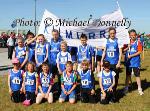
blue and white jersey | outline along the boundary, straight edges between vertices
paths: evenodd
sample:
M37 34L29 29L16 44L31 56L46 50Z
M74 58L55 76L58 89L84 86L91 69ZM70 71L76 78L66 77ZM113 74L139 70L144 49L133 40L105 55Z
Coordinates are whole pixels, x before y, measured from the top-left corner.
M94 55L97 55L102 56L103 52L103 50L101 49L96 49L96 54Z
M110 39L107 39L106 48L106 53L105 60L109 61L111 65L112 64L117 64L119 59L119 52L118 39L117 38L112 42L110 42Z
M32 42L32 43L28 45L29 53L28 61L32 61L33 63L35 56L35 50L36 42Z
M38 76L36 72L31 73L27 72L24 73L25 81L25 91L34 92L35 92L36 88L36 79Z
M60 70L63 72L66 68L65 63L66 65L67 61L72 61L71 56L69 52L61 52L63 51L59 52L57 55L57 59L56 62L59 63Z
M91 70L88 70L84 73L83 71L79 72L79 73L81 80L81 87L84 88L93 89L93 82L91 72Z
M50 45L49 48L49 52L50 50L49 54L49 58L48 59L50 64L56 65L57 54L60 52L60 45L62 40L61 39L57 39L59 40L55 42L54 39L51 39Z
M42 63L41 64L43 63L45 58L46 58L46 55L48 52L47 53L48 45L47 43L43 44L36 44L36 51L37 59L38 63Z
M66 71L64 71L61 78L61 82L64 86L65 90L68 91L73 87L74 83L76 83L77 79L77 78L73 71L72 72L69 77L66 73Z
M78 48L77 56L78 60L78 63L80 63L84 60L92 61L91 60L92 56L94 56L94 49L89 45L85 45L87 46L80 45Z
M15 49L15 54L16 58L18 58L21 64L22 64L25 59L26 55L26 47L22 47L16 46Z
M111 71L107 72L103 70L98 74L98 77L102 79L102 84L104 91L108 89L113 83L113 79L116 74L114 71Z
M10 76L10 87L12 90L13 91L17 91L21 89L23 80L22 75L23 77L23 71L21 70L16 71L18 72L13 71L13 70L12 68L9 72Z
M47 93L48 90L50 85L52 84L52 74L51 73L46 76L42 73L44 72L41 72L39 76L39 80L40 78L39 82L41 85L43 93Z

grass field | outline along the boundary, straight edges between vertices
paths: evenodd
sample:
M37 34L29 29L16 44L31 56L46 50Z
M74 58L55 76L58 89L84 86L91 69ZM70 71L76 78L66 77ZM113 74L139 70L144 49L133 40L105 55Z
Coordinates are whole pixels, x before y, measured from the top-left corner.
M123 65L122 66L122 70L120 74L119 84L118 89L118 94L119 102L107 105L103 105L99 104L99 102L95 104L86 104L82 103L79 101L77 101L77 103L72 105L67 102L62 104L58 103L58 101L54 102L53 104L49 104L46 102L39 105L34 104L28 107L23 106L21 103L17 104L11 102L10 97L8 93L7 80L7 74L2 76L0 76L0 111L150 111L150 52L148 53L149 52L145 53L145 58L142 62L141 73L142 86L144 91L144 95L140 96L137 92L137 88L134 76L132 79L133 83L132 87L132 91L130 92L125 96L121 94L121 90L122 90L124 86L125 76L125 69ZM97 83L96 88L98 91L99 86Z

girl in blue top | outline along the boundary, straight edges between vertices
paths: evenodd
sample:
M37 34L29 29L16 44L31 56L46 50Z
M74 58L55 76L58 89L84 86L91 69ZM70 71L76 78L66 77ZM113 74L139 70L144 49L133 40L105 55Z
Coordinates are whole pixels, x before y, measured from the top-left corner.
M38 91L37 93L38 89L38 74L35 72L36 68L34 63L33 62L29 62L26 66L26 71L23 76L24 90L25 95L26 93L26 100L23 102L27 102L25 101L30 100L30 104L34 103L35 101L35 95L37 95Z
M115 77L116 73L114 71L110 70L110 62L108 61L104 61L103 66L103 67L102 71L98 74L100 87L101 91L101 96L100 103L104 104L108 104L110 102L114 102L114 95L113 91L114 93L113 89L115 84Z
M41 103L42 99L47 99L48 101L48 103L52 103L53 101L53 94L51 90L52 88L53 83L52 74L50 73L48 64L44 62L42 65L42 71L39 75L39 80L38 84L39 82L38 89L39 87L39 92L37 96L36 101L37 104Z
M9 92L13 101L16 103L23 101L21 99L21 95L23 91L23 83L22 85L23 81L23 70L20 70L20 64L19 59L15 58L12 60L13 67L14 68L10 70L8 76L8 82Z

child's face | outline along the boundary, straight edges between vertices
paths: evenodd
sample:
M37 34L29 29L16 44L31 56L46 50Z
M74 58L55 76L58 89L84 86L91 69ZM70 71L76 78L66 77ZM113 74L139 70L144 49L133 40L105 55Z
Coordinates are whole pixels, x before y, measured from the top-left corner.
M42 66L42 69L44 73L48 73L49 71L49 67L47 66Z
M135 32L131 32L130 35L129 35L132 40L136 40L136 33Z
M86 38L82 38L80 39L82 46L83 44L83 46L87 44L87 39Z
M27 68L29 72L33 72L34 68L32 64L28 64L28 67Z
M66 71L71 72L73 68L74 67L70 64L67 64L66 67Z
M13 64L14 68L19 68L20 64L19 63L15 63Z
M110 71L110 67L104 67L104 69L107 73L108 72Z
M23 47L23 43L24 45L23 40L18 39L18 45L19 47Z
M67 46L65 44L61 44L61 49L64 53L67 49Z
M38 38L37 38L40 44L41 42L43 44L45 39L44 38L43 36L38 36Z
M35 36L32 35L28 35L28 39L30 40Z
M87 70L89 68L87 64L82 64L82 68L83 70Z
M113 39L114 39L116 34L115 30L110 30L109 33L110 38Z
M58 32L52 32L52 37L53 35L54 40L58 40L59 35Z

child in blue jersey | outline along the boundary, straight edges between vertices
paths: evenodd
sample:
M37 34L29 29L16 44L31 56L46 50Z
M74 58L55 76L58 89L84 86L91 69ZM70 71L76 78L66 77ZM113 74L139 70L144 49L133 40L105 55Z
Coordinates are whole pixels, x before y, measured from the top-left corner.
M28 62L30 63L27 63L26 67L26 71L23 76L24 90L25 95L26 93L26 100L24 101L25 105L29 100L29 105L35 102L35 99L38 92L38 74L35 72L36 68L34 63L32 62Z
M119 43L119 39L116 38L116 29L114 27L110 27L109 30L109 38L107 39L106 40L104 44L104 50L102 56L101 62L101 66L103 66L103 61L105 60L110 62L110 69L114 71L115 71L116 74L115 79L115 84L114 91L116 91L118 83L119 76L119 72L121 60L122 52L122 47L123 47L121 43L120 41Z
M60 75L61 73L62 75L63 71L65 71L66 67L65 65L67 62L68 61L72 61L71 56L69 52L67 52L67 43L64 41L62 41L61 44L61 53L60 51L57 55L57 60L56 58L57 67Z
M27 45L29 53L28 56L28 61L31 62L35 62L35 50L36 42L34 36L35 35L31 32L28 32L26 36L27 38L26 42L24 43Z
M36 103L39 104L41 103L42 99L47 99L48 101L48 103L52 103L53 101L53 94L51 89L52 89L53 82L52 75L49 70L49 68L48 64L44 62L42 65L42 71L39 75L39 83L38 81L39 86L38 84L39 92L36 99Z
M23 101L20 99L22 99L21 95L23 92L23 83L22 85L23 81L23 70L20 70L20 64L19 59L15 58L14 57L12 61L13 67L14 68L10 70L8 76L8 81L9 93L11 96L11 100L12 98L13 102L17 103Z
M57 55L61 50L60 45L62 40L59 35L59 31L55 29L52 30L52 35L53 37L50 42L49 53L48 60L51 67L51 70L52 72L54 78L56 74L58 77L58 72L56 60L57 59Z
M62 103L67 99L67 97L69 98L69 102L72 104L75 103L75 98L76 94L75 90L77 82L77 77L73 70L73 65L71 61L68 61L66 64L66 69L63 73L61 77L61 90L62 88L61 94L59 98L59 102Z
M81 64L83 60L88 60L89 61L91 66L90 66L93 72L94 70L94 50L91 46L87 44L87 36L85 34L81 34L80 38L81 44L80 46L79 44L77 55L77 60L79 65L79 69L78 69L80 72L81 68Z
M45 40L45 38L43 34L39 34L37 37L37 40L35 50L35 58L36 66L39 67L42 63L47 61L48 57L48 45Z
M135 73L134 74L136 77L136 79L138 87L138 92L141 96L142 95L144 94L141 87L140 71L140 64L141 60L140 59L140 55L142 52L142 44L139 40L138 41L136 37L137 37L136 31L133 29L129 31L129 35L131 39L130 42L130 43L126 49L123 51L126 51L126 86L124 90L124 93L128 92L129 82L130 79L131 81L131 73Z
M108 104L110 102L115 102L114 99L114 93L113 89L115 84L115 77L116 73L114 71L110 70L110 62L108 61L104 61L103 64L103 68L99 74L98 73L99 83L101 91L100 103L103 104Z
M83 60L81 64L82 70L83 71L79 72L80 77L81 81L81 102L85 103L89 103L87 102L91 103L95 103L95 97L94 82L94 78L92 72L89 68L89 61L85 60Z
M18 46L16 46L13 52L13 58L18 58L20 62L21 65L20 66L21 69L24 69L28 59L28 51L26 47L25 48L23 38L18 38Z

